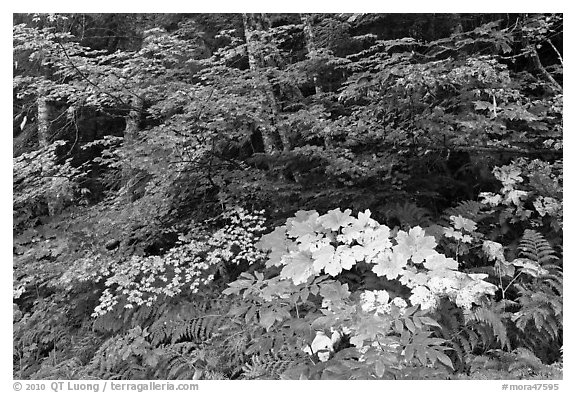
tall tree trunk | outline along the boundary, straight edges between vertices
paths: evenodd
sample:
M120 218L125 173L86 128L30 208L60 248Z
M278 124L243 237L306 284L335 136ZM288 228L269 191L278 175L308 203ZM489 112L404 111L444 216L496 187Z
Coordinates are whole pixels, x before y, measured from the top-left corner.
M140 129L140 122L144 104L143 98L139 96L135 96L131 101L131 108L126 118L126 123L124 133L124 145L127 150L133 147L139 135ZM126 157L124 165L122 169L122 186L125 187L126 193L126 197L129 202L133 201L135 188L135 172L130 161L130 157Z
M268 104L271 113L269 122L260 128L262 136L265 153L269 154L279 150L275 140L280 139L283 151L290 150L290 141L285 131L277 129L274 123L278 120L279 107L270 83L262 72L263 68L274 65L272 60L267 61L264 50L267 43L263 33L267 30L268 24L267 19L265 14L243 14L243 19L250 70L254 72L256 76L258 88L262 96L263 101Z
M305 41L309 57L313 59L317 57L317 49L312 24L311 15L305 14L301 14L300 18L304 26ZM322 88L319 82L318 74L315 73L313 76L313 80L316 94L323 93Z
M265 30L264 21L261 14L248 14L244 13L243 16L244 29L247 47L248 56L250 69L253 71L259 69L265 65L263 49L264 41L262 34Z
M38 94L36 102L37 108L37 136L40 149L46 148L50 145L51 133L51 122L52 110L51 105L47 98L48 90L41 82L37 95ZM46 193L46 202L48 210L48 215L52 216L58 213L61 208L60 198L58 196L58 187L54 178L50 178L50 166L43 162L42 167L42 171L47 178L48 186L48 190Z
M49 103L46 97L47 93L46 88L40 88L38 92L37 103L37 135L40 148L46 148L50 143L50 134L51 112L51 108Z

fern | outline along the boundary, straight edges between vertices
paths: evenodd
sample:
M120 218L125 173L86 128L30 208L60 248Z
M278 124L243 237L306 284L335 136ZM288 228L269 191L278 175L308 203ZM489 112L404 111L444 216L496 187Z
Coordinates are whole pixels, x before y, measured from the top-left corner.
M483 305L464 312L449 302L443 301L437 311L438 316L437 320L440 324L440 335L446 340L453 351L451 357L456 371L462 371L468 368L470 362L478 351L485 352L495 348L511 348L505 323L507 314L503 312L504 304Z
M98 349L102 342L102 341L94 332L82 330L78 335L79 339L72 339L72 347L71 351L73 355L73 357L78 359L83 366L88 363Z
M187 320L204 315L210 310L226 310L229 304L224 304L221 300L215 299L194 297L194 300L184 300L180 298L168 298L163 302L156 302L151 305L143 305L132 308L125 308L117 306L110 311L103 315L96 317L93 323L93 329L98 332L109 333L119 333L138 326L143 328L155 326L156 329L165 322L178 319L183 320ZM153 329L148 329L152 332Z
M503 321L505 314L503 314L502 305L496 305L493 307L481 306L476 308L465 314L465 323L469 326L474 325L475 330L482 336L484 344L488 343L490 338L494 336L501 348L510 348L510 344L506 326Z
M384 213L386 222L393 226L397 224L403 228L408 228L416 226L426 226L430 224L431 215L429 210L418 206L411 202L406 201L404 204L397 203L384 207Z
M72 357L64 360L54 365L48 364L51 362L44 361L40 369L30 377L33 379L44 380L48 379L51 380L66 379L71 380L76 379L80 379L83 377L82 372L82 360L76 357Z
M523 235L518 248L519 250L519 256L524 257L538 264L543 267L558 259L555 255L555 251L550 244L539 232L530 229L526 229Z
M538 265L543 268L539 275L528 281L518 283L514 285L518 295L516 299L516 311L510 316L516 330L513 338L516 346L522 346L531 350L541 358L550 361L556 361L561 357L560 349L562 345L563 319L563 285L562 268L555 263L558 259L554 250L550 244L540 233L529 229L525 231L518 247L519 256Z
M174 342L189 341L197 343L203 343L209 340L215 336L226 321L225 317L218 315L209 315L199 318L195 318L184 324L179 325L175 330L172 336L172 341Z
M455 207L448 208L444 213L444 218L446 222L450 222L449 216L461 216L468 219L478 222L489 215L485 213L482 213L482 209L486 209L486 205L480 202L471 200L467 200L459 202Z
M225 323L227 319L220 315L207 315L201 317L185 320L168 321L160 320L156 321L151 327L150 334L150 340L153 345L158 345L162 343L176 343L185 341L200 344L205 343L218 333Z
M485 354L472 357L470 364L470 374L469 379L561 379L561 369L559 370L557 365L549 366L545 364L529 349L520 346L513 351L507 352L500 350L492 350Z
M557 319L562 316L562 301L557 297L541 292L534 293L528 292L523 292L522 296L518 300L522 307L521 311L514 314L513 319L516 323L516 326L524 332L532 320L534 327L539 333L547 333L551 338L556 339L561 325Z
M518 254L546 268L545 273L528 283L514 285L520 295L517 300L520 310L515 313L512 318L519 330L526 331L530 324L538 333L547 334L550 339L557 340L562 324L562 315L563 305L562 298L563 292L561 268L551 263L558 259L553 249L549 243L540 233L527 229L520 242Z
M264 355L253 355L250 362L245 364L242 368L244 379L277 379L286 371L298 364L303 362L303 359L293 358L295 357L284 357L272 354L266 354Z
M197 364L195 364L196 359L195 356L196 345L186 342L188 343L180 343L163 347L164 352L165 354L162 361L158 365L154 374L158 379L169 379L167 380L178 379L183 380L196 379L199 369Z
M113 336L106 340L98 350L85 369L88 374L101 378L110 379L148 379L147 368L145 364L146 357L150 354L152 348L144 339L148 332L138 327L128 331L126 334Z

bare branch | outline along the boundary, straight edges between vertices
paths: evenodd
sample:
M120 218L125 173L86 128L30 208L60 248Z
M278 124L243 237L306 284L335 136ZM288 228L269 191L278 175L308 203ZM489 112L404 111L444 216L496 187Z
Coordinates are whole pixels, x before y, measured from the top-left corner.
M558 50L553 44L550 39L547 39L546 41L553 49L557 55L558 58L563 68L563 60L562 56Z

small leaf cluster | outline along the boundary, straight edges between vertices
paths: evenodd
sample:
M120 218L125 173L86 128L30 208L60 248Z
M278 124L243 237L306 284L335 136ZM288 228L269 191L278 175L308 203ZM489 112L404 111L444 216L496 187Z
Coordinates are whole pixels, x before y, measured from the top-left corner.
M224 211L220 218L226 222L225 226L210 234L197 230L181 237L181 244L170 249L164 255L138 256L134 255L122 263L108 265L106 271L100 271L101 277L94 277L95 281L103 280L106 287L100 298L100 304L95 308L93 316L103 315L120 303L125 309L143 305L150 306L165 297L174 297L180 295L183 291L195 294L202 288L212 283L217 273L226 272L227 266L246 262L253 263L259 260L262 254L255 246L255 240L265 228L264 224L263 211L249 212L239 207L234 207ZM81 269L75 271L81 274Z

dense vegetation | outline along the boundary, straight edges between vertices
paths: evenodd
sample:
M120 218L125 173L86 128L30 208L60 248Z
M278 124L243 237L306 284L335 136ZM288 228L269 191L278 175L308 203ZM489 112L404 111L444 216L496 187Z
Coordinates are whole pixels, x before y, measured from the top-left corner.
M14 15L13 142L14 378L25 379L536 379L561 378L563 331L562 15L552 14L55 14L23 15Z

